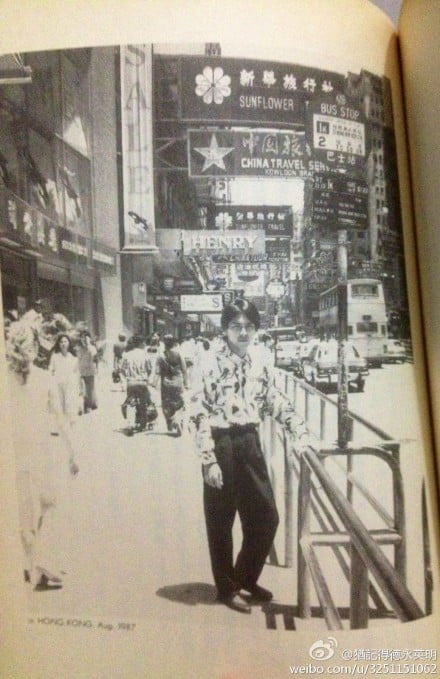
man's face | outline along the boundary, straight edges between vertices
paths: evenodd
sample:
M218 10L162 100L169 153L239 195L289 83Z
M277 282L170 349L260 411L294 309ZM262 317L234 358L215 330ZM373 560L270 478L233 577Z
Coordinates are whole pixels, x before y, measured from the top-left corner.
M235 352L239 354L245 353L253 341L256 333L256 326L243 314L240 315L231 320L226 330L226 335L230 348Z

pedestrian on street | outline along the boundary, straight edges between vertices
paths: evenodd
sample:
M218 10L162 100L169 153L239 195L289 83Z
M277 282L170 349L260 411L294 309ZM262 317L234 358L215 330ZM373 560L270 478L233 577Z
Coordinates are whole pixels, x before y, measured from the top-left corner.
M251 613L250 604L239 594L244 589L257 602L266 602L272 599L272 593L257 583L274 539L279 520L268 472L259 439L258 426L264 413L269 414L283 424L292 437L295 446L305 445L305 428L287 397L275 387L270 365L262 363L251 348L260 323L259 312L253 304L244 299L239 299L224 308L220 323L226 336L209 361L202 365L202 390L194 396L193 417L196 427L196 444L201 457L204 485L204 508L212 570L217 590L217 599L235 611ZM234 565L233 554L232 528L237 511L240 517L243 535L241 548Z
M34 310L29 310L12 326L6 347L8 367L8 397L14 416L11 423L16 456L18 504L21 540L24 553L24 581L31 583L37 592L62 589L64 574L69 571L69 540L65 528L71 524L69 497L70 483L79 470L69 417L74 414L70 402L78 399L79 378L76 364L77 360L69 350L70 341L67 335L62 334L57 338L50 364L50 370L41 368L35 364L39 351L40 340L47 341L42 330L42 320ZM56 412L57 426L60 436L56 440L50 437L49 429L48 394L50 388L52 398L58 399Z
M53 347L49 364L49 373L52 380L50 392L50 402L52 410L57 416L65 419L67 425L71 427L74 425L78 411L82 386L80 380L78 360L74 353L72 341L67 333L61 333L58 336Z
M151 373L151 365L146 355L144 338L139 335L134 335L129 344L130 348L123 354L122 367L121 368L126 380L127 389L126 400L122 407L135 406L126 411L129 428L129 433L133 435L135 428L141 431L146 429L147 423L147 407L151 402L150 393L148 387L148 379ZM128 412L135 412L135 420L129 419Z
M122 358L123 354L126 350L127 346L126 337L124 334L118 334L118 341L113 346L113 370L119 373L121 368Z
M188 382L191 386L192 382L192 373L196 362L197 352L197 344L196 339L190 331L181 343L180 346L180 352L182 356L185 361L188 377Z
M168 432L174 432L179 437L182 432L182 423L183 417L178 421L177 413L183 413L184 407L184 389L188 389L188 381L186 364L180 352L176 347L176 342L174 338L171 334L166 334L163 339L164 347L164 351L158 358L156 364L156 374L154 380L154 386L156 386L160 377L161 385L161 394L162 408L165 418Z
M80 342L76 350L77 358L78 356L79 371L82 383L83 403L83 410L84 414L97 409L97 402L95 381L97 369L97 349L92 343L89 331L82 331L80 335Z

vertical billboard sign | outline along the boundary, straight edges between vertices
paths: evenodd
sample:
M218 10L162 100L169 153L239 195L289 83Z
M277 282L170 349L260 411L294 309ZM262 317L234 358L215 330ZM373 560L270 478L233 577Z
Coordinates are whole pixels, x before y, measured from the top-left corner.
M155 244L153 169L152 90L152 45L122 45L120 49L121 87L121 124L123 183L124 237L124 248L149 248Z

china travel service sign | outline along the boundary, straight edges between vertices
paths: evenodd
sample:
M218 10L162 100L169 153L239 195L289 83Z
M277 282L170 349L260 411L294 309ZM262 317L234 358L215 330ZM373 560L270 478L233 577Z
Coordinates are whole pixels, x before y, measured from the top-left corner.
M215 131L193 130L188 131L189 172L191 177L242 176L288 178L296 177L303 178L312 178L315 172L329 171L329 167L321 161L312 157L311 146L305 141L305 132L289 130L281 131L262 129L247 130L219 130Z

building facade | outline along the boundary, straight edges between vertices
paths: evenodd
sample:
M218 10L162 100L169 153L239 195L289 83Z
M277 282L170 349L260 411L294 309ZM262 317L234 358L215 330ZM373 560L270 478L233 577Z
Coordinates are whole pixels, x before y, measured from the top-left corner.
M121 296L118 272L119 228L116 141L115 64L113 47L34 53L23 56L33 76L27 84L6 84L0 87L0 256L4 312L22 313L33 305L37 298L46 299L53 311L63 313L74 323L84 321L95 337L114 337L121 328Z

